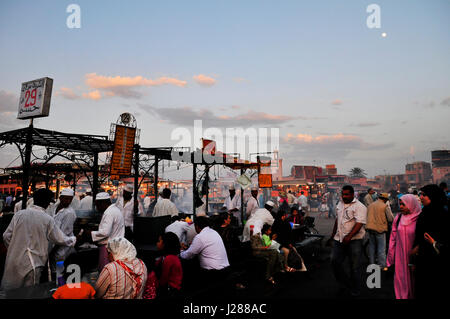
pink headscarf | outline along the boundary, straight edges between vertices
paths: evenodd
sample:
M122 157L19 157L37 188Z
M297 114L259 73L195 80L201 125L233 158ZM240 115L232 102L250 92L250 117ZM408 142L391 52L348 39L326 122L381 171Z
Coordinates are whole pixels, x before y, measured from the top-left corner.
M418 217L421 212L421 206L416 196L411 194L407 194L402 196L401 195L400 199L405 205L409 210L411 212L408 214L402 214L400 223L404 226L408 225L416 221Z

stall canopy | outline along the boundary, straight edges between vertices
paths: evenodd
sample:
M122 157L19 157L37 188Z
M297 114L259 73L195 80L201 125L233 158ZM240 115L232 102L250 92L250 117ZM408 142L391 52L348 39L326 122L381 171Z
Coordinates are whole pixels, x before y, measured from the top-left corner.
M56 156L60 156L75 162L79 159L84 162L91 161L92 165L91 169L93 173L93 193L94 199L96 194L98 186L98 173L99 169L98 162L98 153L111 152L113 149L113 141L108 140L108 136L79 134L66 133L36 128L31 123L28 127L24 128L0 133L0 147L9 144L15 144L18 148L21 156L23 168L23 180L22 184L24 193L23 208L25 207L28 188L31 163L32 146L42 146L47 148L48 155L44 157L45 163L47 163Z

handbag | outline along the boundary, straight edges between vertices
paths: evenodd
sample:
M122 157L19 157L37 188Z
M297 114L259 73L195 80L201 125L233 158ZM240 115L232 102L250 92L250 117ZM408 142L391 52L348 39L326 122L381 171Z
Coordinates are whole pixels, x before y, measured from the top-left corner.
M148 276L144 289L143 295L142 299L155 299L157 295L158 281L158 279L154 271L151 271L148 275Z

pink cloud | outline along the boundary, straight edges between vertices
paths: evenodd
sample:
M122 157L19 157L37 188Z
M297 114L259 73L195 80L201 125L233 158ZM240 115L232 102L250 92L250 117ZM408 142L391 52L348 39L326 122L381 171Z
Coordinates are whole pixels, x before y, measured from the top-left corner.
M193 79L199 84L206 87L210 87L216 84L216 80L214 78L201 74L193 76Z
M90 73L85 75L85 82L88 88L102 90L108 96L119 96L127 98L140 98L142 94L134 90L139 87L149 87L165 85L172 85L180 87L184 87L187 85L187 81L183 81L175 78L167 77L160 77L156 80L150 79L140 76L131 77L113 76L106 76L98 75L95 73Z
M96 100L96 101L101 99L102 97L101 93L97 90L86 93L84 93L82 94L83 98L89 99Z

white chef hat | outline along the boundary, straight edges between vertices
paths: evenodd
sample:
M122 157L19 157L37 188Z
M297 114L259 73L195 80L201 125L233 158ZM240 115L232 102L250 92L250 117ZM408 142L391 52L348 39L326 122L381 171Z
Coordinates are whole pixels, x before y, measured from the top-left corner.
M64 188L66 189L62 189L60 193L60 196L68 196L72 197L74 196L74 192L73 190L69 188Z
M109 194L105 192L100 192L102 193L98 193L96 196L96 201L99 200L105 200L110 199L110 195Z
M134 189L133 185L130 184L126 184L124 188L124 192L125 191L132 193L134 190Z
M273 207L274 207L275 204L271 201L267 201L266 204L267 205Z

